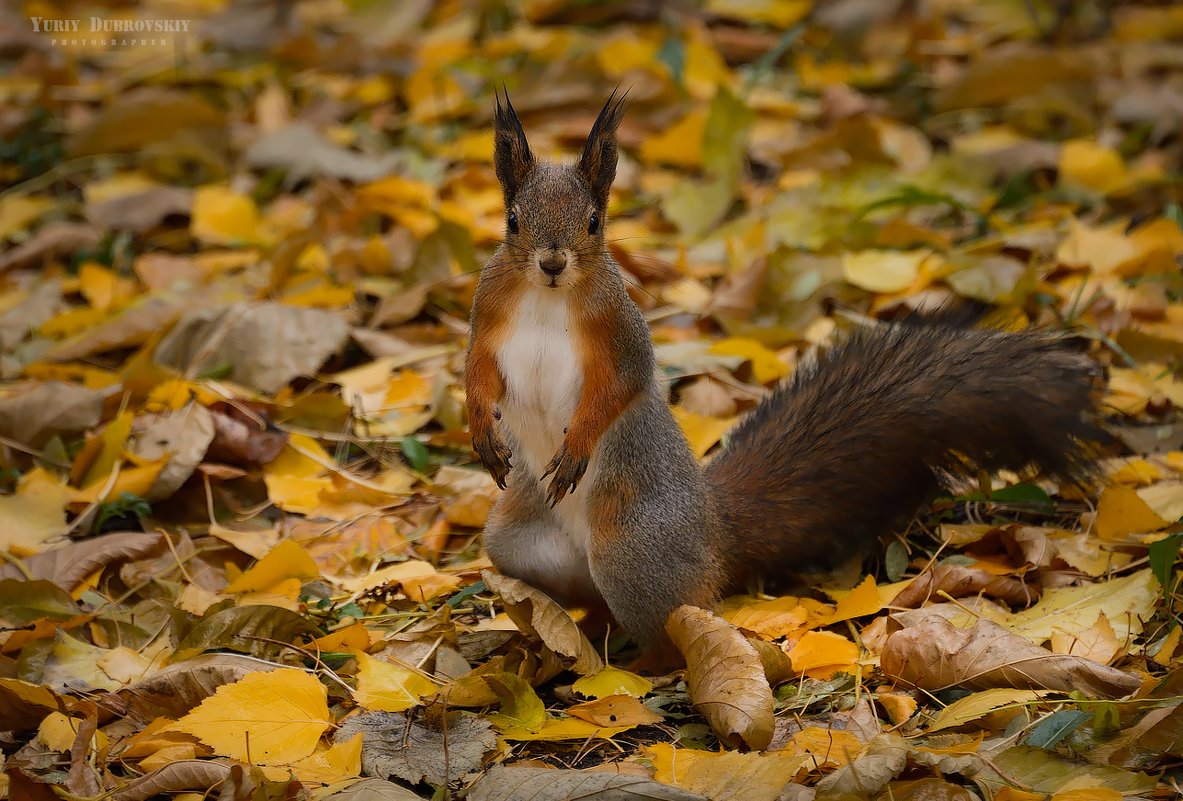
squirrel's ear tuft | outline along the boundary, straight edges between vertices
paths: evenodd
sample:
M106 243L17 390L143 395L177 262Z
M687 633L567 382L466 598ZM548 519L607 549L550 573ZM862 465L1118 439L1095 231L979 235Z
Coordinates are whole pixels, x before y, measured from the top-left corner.
M593 125L585 144L578 168L592 190L598 206L602 207L606 205L608 194L615 176L617 161L617 150L616 133L624 112L624 103L628 91L619 97L615 89L602 109Z
M495 90L497 101L494 117L494 162L496 174L502 186L507 208L512 203L515 195L534 165L534 160L521 122L509 98L507 90L505 94L505 105L502 106L500 94Z

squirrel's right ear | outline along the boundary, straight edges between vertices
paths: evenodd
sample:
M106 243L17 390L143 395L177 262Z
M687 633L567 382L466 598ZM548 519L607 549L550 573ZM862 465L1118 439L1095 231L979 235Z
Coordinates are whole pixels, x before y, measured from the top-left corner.
M505 96L505 107L502 106L500 95L495 91L497 102L494 118L494 162L496 174L502 186L506 207L510 206L515 195L534 165L534 160L522 125L506 91Z
M597 117L587 138L579 164L579 169L591 189L599 207L604 208L614 178L618 159L616 133L623 116L626 93L618 98L615 89Z

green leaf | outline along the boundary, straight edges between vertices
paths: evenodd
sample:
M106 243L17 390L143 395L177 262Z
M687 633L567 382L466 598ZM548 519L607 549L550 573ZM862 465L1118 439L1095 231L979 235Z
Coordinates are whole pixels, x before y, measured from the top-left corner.
M1093 718L1093 714L1089 712L1080 710L1060 710L1046 717L1030 730L1026 738L1026 744L1048 750L1052 749L1067 737L1080 726Z
M1163 539L1153 543L1149 547L1149 561L1151 569L1163 590L1165 597L1169 598L1173 589L1174 579L1174 565L1178 557L1180 546L1183 541L1183 533L1178 533L1167 536Z
M400 445L403 454L407 459L415 470L419 472L424 472L429 465L430 453L428 449L414 436L408 435L401 440Z
M666 38L656 55L657 60L667 66L676 85L682 86L683 82L685 59L685 45L680 37L672 35Z
M1044 506L1050 506L1054 504L1048 493L1035 484L1027 483L1021 483L1011 486L1002 488L991 493L991 500L997 502L1020 503L1026 503Z
M11 625L21 626L43 619L66 620L79 615L79 607L67 592L50 581L43 580L27 581L12 579L0 580L0 618Z

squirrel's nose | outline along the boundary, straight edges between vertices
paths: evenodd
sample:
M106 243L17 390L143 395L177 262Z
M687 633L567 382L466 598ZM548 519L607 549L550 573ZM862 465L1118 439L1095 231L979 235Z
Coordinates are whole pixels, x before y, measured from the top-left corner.
M544 273L550 276L557 276L563 272L567 265L567 260L563 255L557 254L540 260L540 267Z

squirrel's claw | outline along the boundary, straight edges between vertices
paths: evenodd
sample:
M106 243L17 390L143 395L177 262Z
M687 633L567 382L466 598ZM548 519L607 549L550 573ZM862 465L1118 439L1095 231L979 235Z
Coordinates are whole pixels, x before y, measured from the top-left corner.
M547 491L547 500L552 508L565 497L568 492L573 492L586 471L588 464L588 457L572 457L565 442L561 449L547 466L540 480L545 480L549 475L554 475Z
M512 466L510 459L512 453L509 447L493 432L491 431L482 437L474 438L473 447L481 461L500 489L505 489L507 476Z

